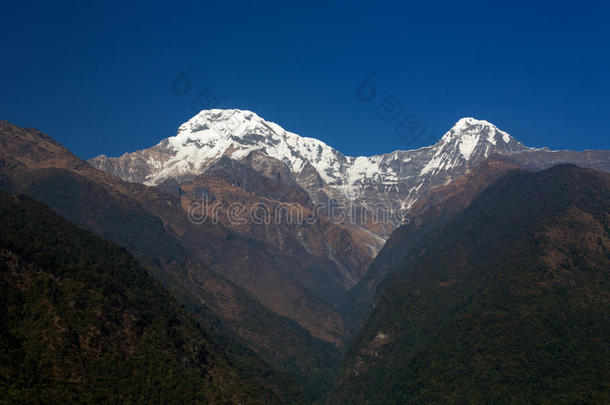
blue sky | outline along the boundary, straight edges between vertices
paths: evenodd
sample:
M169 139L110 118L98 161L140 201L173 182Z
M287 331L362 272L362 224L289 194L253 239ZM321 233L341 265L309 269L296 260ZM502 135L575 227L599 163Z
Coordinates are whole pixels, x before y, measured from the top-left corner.
M84 159L103 153L112 156L151 146L163 138L174 135L178 126L195 114L194 99L213 107L250 109L291 131L320 139L349 155L375 154L398 149L410 149L435 141L461 117L472 116L493 122L527 145L557 149L610 149L610 8L602 2L501 2L421 2L413 3L265 2L117 3L57 2L49 4L23 1L3 4L0 31L0 117L21 126L35 126L54 137ZM395 133L396 124L406 116L416 119L426 132L414 141L406 141ZM371 76L376 95L370 101L358 96L358 85ZM396 119L378 113L378 106L390 96L399 113ZM171 87L174 80L183 72L191 87Z

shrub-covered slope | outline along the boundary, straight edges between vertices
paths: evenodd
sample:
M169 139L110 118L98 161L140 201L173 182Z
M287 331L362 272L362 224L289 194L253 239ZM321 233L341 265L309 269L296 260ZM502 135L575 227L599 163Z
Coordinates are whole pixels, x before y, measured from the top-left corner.
M119 402L282 403L300 400L298 393L290 392L289 385L280 380L269 367L252 353L206 333L180 305L123 249L65 221L43 205L26 198L0 192L0 314L2 326L0 334L0 397L2 402Z
M610 215L610 176L598 172L562 165L537 173L514 171L492 184L463 211L455 216L436 237L428 242L422 252L399 265L392 280L388 281L376 307L352 345L330 403L606 403L610 400Z

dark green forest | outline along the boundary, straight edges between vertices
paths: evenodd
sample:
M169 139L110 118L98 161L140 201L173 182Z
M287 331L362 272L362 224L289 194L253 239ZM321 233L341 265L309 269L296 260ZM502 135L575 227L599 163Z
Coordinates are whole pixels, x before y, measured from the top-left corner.
M250 351L230 343L221 336L211 336L125 250L67 222L44 206L26 197L0 192L0 294L2 325L0 336L0 397L4 403L58 403L73 402L90 403L109 402L186 403L274 403L301 402L300 394L291 389L292 384L282 378Z

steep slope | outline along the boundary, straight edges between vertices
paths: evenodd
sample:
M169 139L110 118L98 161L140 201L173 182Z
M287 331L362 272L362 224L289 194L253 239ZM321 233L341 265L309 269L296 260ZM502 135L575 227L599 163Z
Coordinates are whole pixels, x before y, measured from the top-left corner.
M443 232L443 227L456 215L463 210L487 187L510 171L519 168L518 164L505 156L494 154L469 173L446 185L439 186L432 189L427 197L421 199L413 206L411 213L412 219L404 223L395 230L368 269L365 277L349 291L343 310L348 323L353 331L357 331L374 304L380 285L385 280L391 277L393 271L400 268L399 264L417 257L426 246L429 241Z
M274 260L284 264L285 271L278 273L274 264L256 263L254 256L240 266L220 263L221 259L215 260L214 269L238 284L243 286L280 313L287 312L296 313L303 309L290 307L301 305L302 300L292 301L286 298L307 294L334 305L339 305L346 291L362 277L370 259L371 251L355 241L345 226L332 223L328 218L322 215L316 215L315 208L304 193L298 189L283 186L253 170L230 159L221 159L217 165L207 173L179 186L182 206L193 208L195 212L189 212L206 218L209 222L218 221L235 233L256 243L263 243L273 249ZM235 181L226 175L237 170L241 176ZM191 252L200 252L200 245L196 243L188 247ZM305 292L279 295L295 287ZM248 180L247 190L241 187L239 181ZM269 297L271 291L277 292L275 297ZM273 198L277 193L282 200ZM206 201L201 201L203 194Z
M73 155L51 138L34 129L22 129L0 121L0 187L15 193L23 193L44 202L65 218L128 249L149 272L166 286L208 328L226 333L246 344L279 370L295 376L311 398L319 398L330 383L339 358L339 352L332 344L312 336L302 325L289 318L278 315L246 291L213 271L214 259L226 260L239 266L245 257L273 258L266 245L254 243L219 224L196 225L191 222L178 197L142 185L124 182L109 174L95 169ZM331 341L337 336L344 336L341 318L328 304L310 305L311 296L304 296L301 313L313 312L311 329L325 331ZM189 251L188 246L198 246L198 254ZM281 263L270 264L281 269Z
M582 402L603 403L610 401L610 323L610 175L563 164L535 174L518 170L509 173L484 190L468 207L450 220L419 254L400 264L395 277L387 283L376 307L352 346L330 403L425 403L429 402L532 403Z
M431 188L446 184L463 176L492 154L520 155L519 160L530 167L539 169L548 167L553 164L569 162L585 167L609 170L610 153L606 151L587 151L583 152L553 151L528 148L489 122L472 118L462 118L434 145L414 150L400 151L374 156L349 157L314 138L302 137L260 117L251 111L234 110L204 110L179 127L177 134L148 149L125 154L117 158L109 158L104 155L88 160L94 167L107 171L127 181L155 185L171 179L183 182L205 173L207 169L223 156L250 165L252 153L256 155L256 164L251 167L274 179L296 184L306 191L313 202L324 209L328 217L339 218L339 222L353 223L371 232L381 240L376 244L377 250L415 203L426 196ZM281 162L283 166L265 162Z
M123 249L67 222L40 203L0 191L0 284L2 312L0 396L4 402L140 402L275 403L301 401L298 392L292 392L272 369L251 353L203 331L190 315Z

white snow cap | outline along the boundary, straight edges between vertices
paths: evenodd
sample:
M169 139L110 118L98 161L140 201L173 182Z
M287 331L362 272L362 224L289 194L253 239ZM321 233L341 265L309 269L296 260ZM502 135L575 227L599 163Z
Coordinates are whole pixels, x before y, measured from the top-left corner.
M474 151L481 150L484 155L494 149L511 146L514 141L507 133L500 130L488 121L467 117L460 119L435 145L412 151L399 151L383 155L354 157L344 155L318 139L301 136L283 129L280 125L264 119L252 111L236 109L212 109L201 111L179 127L176 135L161 141L158 145L165 154L163 158L152 155L147 157L146 163L151 170L144 183L150 185L158 184L167 178L188 174L201 174L209 164L224 155L237 160L245 158L250 152L257 150L286 164L293 173L298 174L310 164L327 184L348 189L356 185L372 180L385 185L397 184L400 174L394 170L397 166L396 159L401 159L403 164L413 159L420 160L432 150L433 154L430 161L424 164L422 174L434 169L447 170L459 164L458 157L468 160L477 155Z
M477 125L486 126L490 126L495 128L495 125L485 120L479 120L475 118L471 117L464 117L459 120L456 123L452 129L458 131L462 129L466 128L469 126Z
M501 140L508 144L513 138L507 133L501 130L487 120L481 120L471 117L464 117L457 121L453 127L442 136L441 140L447 143L457 140L461 152L465 159L469 158L472 152L478 143L483 140L481 135L486 135L485 140L495 146L497 141Z
M253 150L261 150L266 154L283 162L295 173L299 173L307 163L312 164L326 182L332 181L328 173L339 169L340 153L318 139L303 137L285 130L278 124L265 120L252 111L235 109L212 109L202 111L179 127L177 135L167 139L169 146L176 152L174 157L170 163L186 162L184 172L189 171L192 166L199 171L207 162L224 154L238 160L245 157Z

